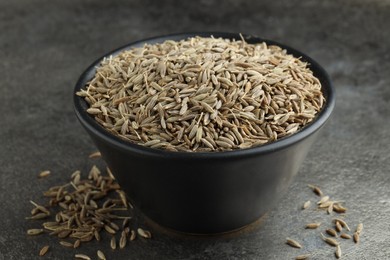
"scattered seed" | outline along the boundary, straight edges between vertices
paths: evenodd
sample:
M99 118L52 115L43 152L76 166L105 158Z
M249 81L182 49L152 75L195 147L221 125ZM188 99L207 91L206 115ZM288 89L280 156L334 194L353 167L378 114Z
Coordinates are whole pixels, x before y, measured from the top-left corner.
M27 234L33 236L33 235L37 235L42 234L44 230L42 229L29 229L28 231L27 229Z
M357 226L356 233L358 233L360 235L363 229L363 224L361 223L360 222Z
M308 186L312 189L315 194L321 197L323 196L323 193L318 186L313 185L309 184Z
M106 258L104 254L101 250L97 250L97 255L100 260L106 260Z
M305 228L308 229L314 229L318 228L321 224L322 223L310 223L306 225Z
M119 242L119 247L122 249L126 246L127 242L127 237L125 232L122 232Z
M326 229L326 233L334 237L337 237L337 232L333 229Z
M311 201L309 201L311 200L307 201L303 204L302 209L306 209L311 205Z
M114 235L111 239L110 244L111 247L114 251L116 248L116 239Z
M339 223L342 227L345 227L349 232L350 230L350 229L346 222L343 220L339 218L336 218L332 220L335 222L335 225L338 221Z
M336 202L333 206L333 210L338 213L344 213L348 210L346 208L337 203Z
M70 248L74 248L74 244L71 243L66 241L61 241L59 242L62 246Z
M84 254L75 254L75 258L78 259L86 260L90 260L92 259L88 256Z
M326 237L321 233L321 235L324 241L330 245L335 247L340 244L338 243L340 242L336 242L338 241L332 238Z
M73 248L78 248L80 246L81 242L78 238L74 243Z
M340 245L337 245L335 253L335 255L337 259L341 258L341 256L342 254Z
M52 173L48 170L47 170L40 172L38 176L39 178L43 178L48 176Z
M340 236L341 238L346 239L351 239L352 238L349 234L345 233L341 233Z
M130 235L130 241L132 241L136 239L136 232L133 230L131 230Z
M341 232L342 230L342 226L339 221L336 221L335 225L337 232Z
M305 260L310 258L310 254L306 254L304 255L300 255L295 257L295 260Z
M139 228L138 227L137 232L141 237L146 238L148 239L152 237L151 233L148 231L141 228Z
M287 238L286 243L291 246L297 248L302 248L301 244L294 240L289 238Z
M358 243L360 239L359 233L355 232L353 235L353 239L355 243Z
M101 157L101 153L98 151L95 152L90 154L89 157L90 158L100 158Z
M50 247L47 245L43 247L42 247L39 253L39 256L44 256L48 251Z
M328 201L329 201L329 196L323 196L317 204L319 205L324 203Z

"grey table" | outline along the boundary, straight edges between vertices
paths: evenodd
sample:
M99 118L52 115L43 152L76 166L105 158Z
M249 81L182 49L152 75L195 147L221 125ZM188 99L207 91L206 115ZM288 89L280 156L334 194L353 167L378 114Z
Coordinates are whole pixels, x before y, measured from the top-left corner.
M325 245L316 231L305 231L302 226L311 221L329 222L330 216L314 210L302 212L300 208L303 201L316 199L307 187L306 183L315 183L334 199L343 200L348 210L346 218L352 227L363 221L365 228L358 246L349 241L343 241L344 259L390 259L390 133L390 29L390 2L377 0L313 1L286 0L280 1L129 1L73 0L66 1L28 0L4 1L0 1L0 189L0 259L35 259L41 246L49 243L52 247L47 259L72 259L75 252L61 247L56 239L46 236L30 238L25 235L26 230L35 224L24 220L31 208L28 201L33 198L40 200L42 191L52 185L65 182L72 170L89 168L88 154L96 149L77 121L72 108L72 90L75 82L84 68L101 55L117 47L138 39L169 33L207 30L243 32L282 42L305 52L321 63L331 75L337 92L337 101L333 116L312 148L298 175L281 201L258 223L240 233L206 238L179 236L151 227L155 238L149 241L137 240L123 250L110 251L107 242L84 244L78 251L96 257L97 247L102 248L108 259L292 259L300 253L314 252L314 259L333 259L334 248ZM287 236L295 237L306 245L301 251L284 245ZM47 179L37 181L37 173L44 169L52 169L52 175Z

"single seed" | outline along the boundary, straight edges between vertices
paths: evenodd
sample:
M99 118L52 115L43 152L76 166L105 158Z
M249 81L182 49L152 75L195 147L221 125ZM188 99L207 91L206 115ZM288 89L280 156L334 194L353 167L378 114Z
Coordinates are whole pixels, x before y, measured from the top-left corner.
M338 213L344 213L348 210L346 208L337 203L336 202L333 206L333 210Z
M95 152L90 154L89 157L90 158L97 158L101 157L101 153L98 151Z
M116 232L114 229L107 225L104 225L104 229L109 233L111 234L115 234Z
M357 226L356 233L358 233L360 235L363 229L363 224L361 223L360 222Z
M90 260L92 259L88 256L84 254L75 254L75 258L78 259L86 260Z
M349 234L345 233L341 233L340 236L341 238L346 239L351 239L352 238Z
M148 239L152 237L151 233L148 231L141 228L139 228L138 227L137 232L141 237L146 238Z
M47 245L43 247L42 247L39 253L39 256L44 256L48 251L50 247Z
M305 228L308 229L314 229L318 228L321 224L322 223L310 223L306 225Z
M130 233L130 241L132 241L136 239L136 232L133 230L131 230Z
M311 200L307 201L303 204L302 209L306 209L311 205L311 201L309 201Z
M309 184L308 186L312 189L315 194L321 197L323 196L323 194L319 187L314 185Z
M111 239L110 244L111 247L114 251L116 248L116 239L114 235Z
M29 229L28 231L27 229L27 234L30 235L37 235L42 234L44 230L42 229Z
M332 238L326 237L321 233L321 235L324 241L328 244L335 247L338 245L340 244L337 242L338 241Z
M326 233L334 237L337 237L337 232L333 229L326 229Z
M104 254L101 250L97 250L97 255L100 260L106 260L106 258Z
M304 260L309 259L310 255L311 254L307 254L303 255L300 255L295 257L295 260Z
M287 237L286 243L291 246L297 248L302 248L302 245L296 241L292 239L288 238Z
M358 243L360 239L359 233L355 232L353 235L353 239L355 243Z
M342 230L342 226L339 221L336 221L335 225L337 232L341 232Z
M119 242L119 247L122 249L126 246L127 242L127 237L125 232L122 232Z
M341 256L342 254L340 245L337 245L335 253L335 255L337 259L341 258Z
M73 247L74 248L78 248L80 246L81 242L79 239L75 241Z
M59 242L62 246L70 248L74 248L74 244L71 243L66 241L61 241Z
M43 178L48 176L52 173L48 170L47 170L40 172L38 176L39 178Z
M50 214L43 213L39 213L33 216L27 217L25 219L31 220L35 220L44 219L48 217L49 215Z

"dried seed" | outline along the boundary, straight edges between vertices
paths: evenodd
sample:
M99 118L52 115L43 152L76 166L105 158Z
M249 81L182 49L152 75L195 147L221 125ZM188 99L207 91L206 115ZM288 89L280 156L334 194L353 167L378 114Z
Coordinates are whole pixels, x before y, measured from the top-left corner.
M47 245L43 247L42 247L39 253L39 256L44 256L48 251L50 247Z
M305 260L310 258L310 254L306 254L304 255L300 255L295 257L295 260Z
M342 238L347 239L351 239L352 238L349 234L345 233L341 233L340 236Z
M297 248L302 248L301 244L294 240L289 238L287 238L286 243L291 246Z
M122 249L126 246L127 242L127 237L125 232L122 232L119 242L119 247Z
M77 259L86 260L90 260L92 259L88 256L84 254L75 254L75 258Z
M39 213L29 217L24 218L30 220L35 220L44 219L48 217L50 215L45 213L41 212L43 213Z
M101 157L101 153L98 151L95 152L90 154L89 157L90 158L100 158Z
M43 178L48 176L52 173L48 170L47 170L40 172L38 176L39 178Z
M358 243L360 239L359 233L355 232L353 235L353 239L355 243Z
M116 230L115 230L109 226L108 225L104 225L104 229L110 234L116 235L114 234L116 234Z
M329 196L323 196L317 204L319 205L324 203L328 201L329 201Z
M309 201L311 200L307 201L303 204L302 209L306 209L311 205L311 201Z
M104 254L101 250L97 250L97 255L100 260L106 260L106 258Z
M305 228L308 229L314 229L318 228L321 224L322 223L310 223L306 225Z
M141 237L146 238L148 239L152 237L151 233L148 231L141 228L139 228L138 227L137 232Z
M345 227L349 232L350 230L350 229L346 222L343 220L339 218L336 218L332 220L336 223L335 224L338 222L342 227Z
M334 237L337 237L337 232L333 229L326 229L326 233Z
M336 220L335 225L337 232L341 232L342 230L342 226L338 220L337 222Z
M42 229L29 229L28 231L27 229L27 234L32 236L34 235L38 235L43 233L45 231Z
M59 242L62 246L70 248L74 248L74 244L71 243L66 241L61 241Z
M341 258L341 256L342 254L340 245L337 245L335 253L335 255L337 259Z
M114 235L111 239L110 244L111 247L114 251L116 248L116 239Z
M73 248L78 248L80 246L81 242L79 239L75 241L73 245Z
M131 230L130 233L130 241L134 241L136 238L136 232L133 230Z
M337 240L336 240L332 238L326 237L321 233L321 235L324 241L328 244L335 247L340 244L339 243Z
M323 196L323 193L318 186L313 185L309 184L308 186L312 189L315 194L321 197Z
M336 203L333 205L333 210L338 213L344 213L348 210L346 208Z
M363 229L363 224L361 223L360 222L357 226L356 233L358 233L360 235Z

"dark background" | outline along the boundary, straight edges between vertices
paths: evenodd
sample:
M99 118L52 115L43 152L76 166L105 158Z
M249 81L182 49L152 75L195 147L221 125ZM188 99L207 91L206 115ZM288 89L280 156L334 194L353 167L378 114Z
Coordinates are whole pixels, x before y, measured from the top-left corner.
M306 53L318 61L329 73L335 85L337 101L333 116L312 148L299 174L281 201L257 224L239 234L207 238L196 238L177 236L151 228L155 238L150 241L137 240L124 250L110 251L107 240L83 245L77 252L86 253L96 258L96 250L101 247L108 259L293 259L297 254L314 251L314 259L333 259L334 249L324 244L316 231L306 231L302 229L307 222L322 221L327 224L331 218L324 213L315 211L301 212L300 207L303 201L316 199L307 187L306 183L315 183L334 199L343 200L349 209L346 218L352 227L362 221L365 227L360 244L355 245L350 241L342 241L343 259L390 259L390 192L390 146L390 53L390 1L371 0L317 1L311 0L249 1L136 1L26 0L9 1L1 0L0 5L0 231L0 259L37 259L39 249L45 244L53 245L46 259L72 259L75 251L61 247L55 238L44 236L30 238L25 235L26 230L37 225L25 220L31 208L30 199L42 200L41 192L50 186L65 182L74 169L86 169L93 163L86 158L96 149L77 121L73 111L72 90L79 75L94 60L113 49L139 39L176 32L213 31L241 32L282 42ZM293 249L283 244L288 236L297 238L306 245L302 250ZM47 180L37 180L37 174L43 169L50 169L53 173Z

